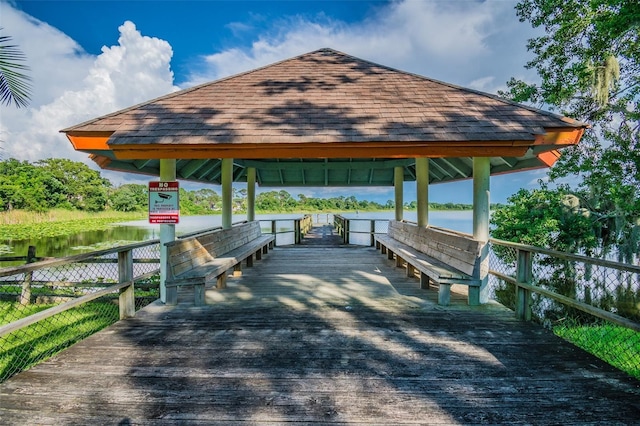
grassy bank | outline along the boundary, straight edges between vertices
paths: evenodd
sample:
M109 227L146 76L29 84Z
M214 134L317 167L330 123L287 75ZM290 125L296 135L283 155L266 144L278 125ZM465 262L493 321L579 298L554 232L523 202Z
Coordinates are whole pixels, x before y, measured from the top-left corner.
M42 213L15 210L13 211L0 213L0 241L32 239L36 238L55 237L70 235L84 231L94 231L108 228L112 224L118 222L141 219L146 217L145 213L137 212L130 213L110 211L106 212L92 213L79 211L59 210L53 210Z
M119 313L117 304L106 302L91 302L54 316L46 321L41 321L16 332L0 338L0 383L13 375L25 370L104 328L118 321ZM0 325L16 320L15 313L20 311L21 317L25 317L53 306L54 305L35 305L26 307L18 306L14 303L0 302Z
M640 333L619 326L608 324L601 325L569 326L562 326L554 327L554 333L559 336L571 342L577 346L589 352L613 366L623 371L636 378L640 379Z

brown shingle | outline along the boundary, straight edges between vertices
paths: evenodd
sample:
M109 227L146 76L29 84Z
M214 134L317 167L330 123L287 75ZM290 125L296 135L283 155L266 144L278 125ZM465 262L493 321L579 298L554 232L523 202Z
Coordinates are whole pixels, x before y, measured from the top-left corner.
M301 142L395 140L412 141L533 140L542 128L550 129L582 126L558 116L498 99L493 96L392 69L328 49L322 49L259 69L178 92L63 130L68 131L119 131L110 140L110 144L182 143L214 142L229 143L288 141L296 137Z

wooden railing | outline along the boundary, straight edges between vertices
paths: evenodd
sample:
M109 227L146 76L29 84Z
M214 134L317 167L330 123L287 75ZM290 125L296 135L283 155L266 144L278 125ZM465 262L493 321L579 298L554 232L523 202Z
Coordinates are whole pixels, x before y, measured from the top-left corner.
M276 237L276 246L277 244L277 235L293 234L293 244L299 244L304 236L309 230L312 227L313 223L312 215L305 215L299 218L287 219L263 219L259 220L262 224L266 223L269 224L268 232ZM293 222L293 228L282 226L279 228L279 224L284 222Z
M158 273L159 269L136 276L134 276L134 266L133 250L160 244L158 239L139 243L67 257L50 259L19 266L4 268L0 269L0 279L24 274L25 277L30 277L34 271L82 263L110 263L117 262L118 274L118 283L63 303L35 314L7 324L0 327L0 337L41 321L80 305L112 293L119 292L119 299L120 319L135 315L134 281L143 279ZM23 287L32 283L24 279L22 293L19 297L22 302L26 294L30 294L32 290ZM117 255L117 259L98 259L100 257L113 254ZM8 281L0 281L0 285L6 285ZM147 259L143 259L143 263L148 263Z
M515 274L508 274L490 268L489 273L503 281L514 285L516 289L515 309L516 315L519 319L528 321L532 319L532 294L537 293L554 301L590 315L627 328L640 332L640 323L636 322L617 314L574 299L533 284L536 280L533 270L533 259L536 254L586 265L596 265L618 271L626 272L636 276L640 279L640 266L605 260L579 255L572 254L521 244L495 239L490 239L490 244L516 250L516 263ZM636 282L636 286L640 286L640 281Z
M313 225L312 215L305 215L301 217L289 219L258 219L263 229L263 233L268 233L275 236L280 235L292 234L294 244L300 244L301 240ZM188 238L194 236L222 229L221 225L216 227L203 229L180 235L178 239ZM293 227L279 226L282 223L286 223L288 222L293 222ZM232 224L233 226L248 222L246 221L237 221ZM267 224L269 225L266 227L262 225Z
M332 213L314 213L310 215L313 219L313 223L318 224L332 224L334 221L334 214Z
M389 219L354 218L347 218L341 215L336 214L334 217L334 226L337 232L343 239L343 244L353 244L375 246L375 241L374 236L378 233L387 233Z
M579 262L589 265L597 265L617 271L623 271L636 276L636 286L640 286L640 266L609 261L585 256L576 255L494 239L490 239L491 246L507 247L518 252L515 272L510 274L494 269L489 269L489 274L499 279L514 285L516 289L516 298L515 311L518 318L525 320L532 320L531 294L537 293L556 302L601 319L640 332L640 324L615 313L604 310L533 284L536 280L533 274L532 261L535 254L548 256L574 262ZM334 215L334 225L338 233L346 244L350 243L353 235L371 235L371 242L376 232L376 222L389 222L385 219L347 218L341 215ZM354 224L369 221L369 225L358 225L359 230L354 229ZM386 229L379 229L378 232L386 232ZM462 235L468 235L460 232L453 231ZM640 292L640 287L635 289Z

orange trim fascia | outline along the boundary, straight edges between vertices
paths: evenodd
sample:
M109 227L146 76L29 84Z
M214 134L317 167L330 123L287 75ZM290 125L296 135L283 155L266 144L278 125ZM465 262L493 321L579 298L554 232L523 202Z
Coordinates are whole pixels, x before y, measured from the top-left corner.
M556 150L552 150L554 151L550 151L542 153L537 155L537 158L548 167L551 167L560 157L561 153Z
M537 135L534 145L556 145L561 146L574 145L578 144L585 130L584 128L577 128L579 129L561 130L547 130L544 135Z
M221 144L197 145L116 145L110 147L117 159L160 159L165 158L188 159L235 158L250 159L283 158L406 158L429 157L471 157L478 156L485 157L500 156L519 157L525 155L529 146L513 146L511 142L501 144L497 143L490 145L486 142L481 143L445 143L433 144L400 144L376 143L347 144L343 143L333 144Z
M91 135L84 134L80 135L76 135L66 134L67 138L69 139L75 150L81 151L85 150L89 151L102 150L111 150L107 143L112 132L108 133L95 133L97 134Z

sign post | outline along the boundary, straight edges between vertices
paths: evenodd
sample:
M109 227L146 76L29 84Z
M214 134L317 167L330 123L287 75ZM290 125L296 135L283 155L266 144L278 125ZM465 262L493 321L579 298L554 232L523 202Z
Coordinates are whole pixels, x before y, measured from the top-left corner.
M169 182L157 182L151 181L149 184L149 223L154 224L179 224L179 184L177 181Z

